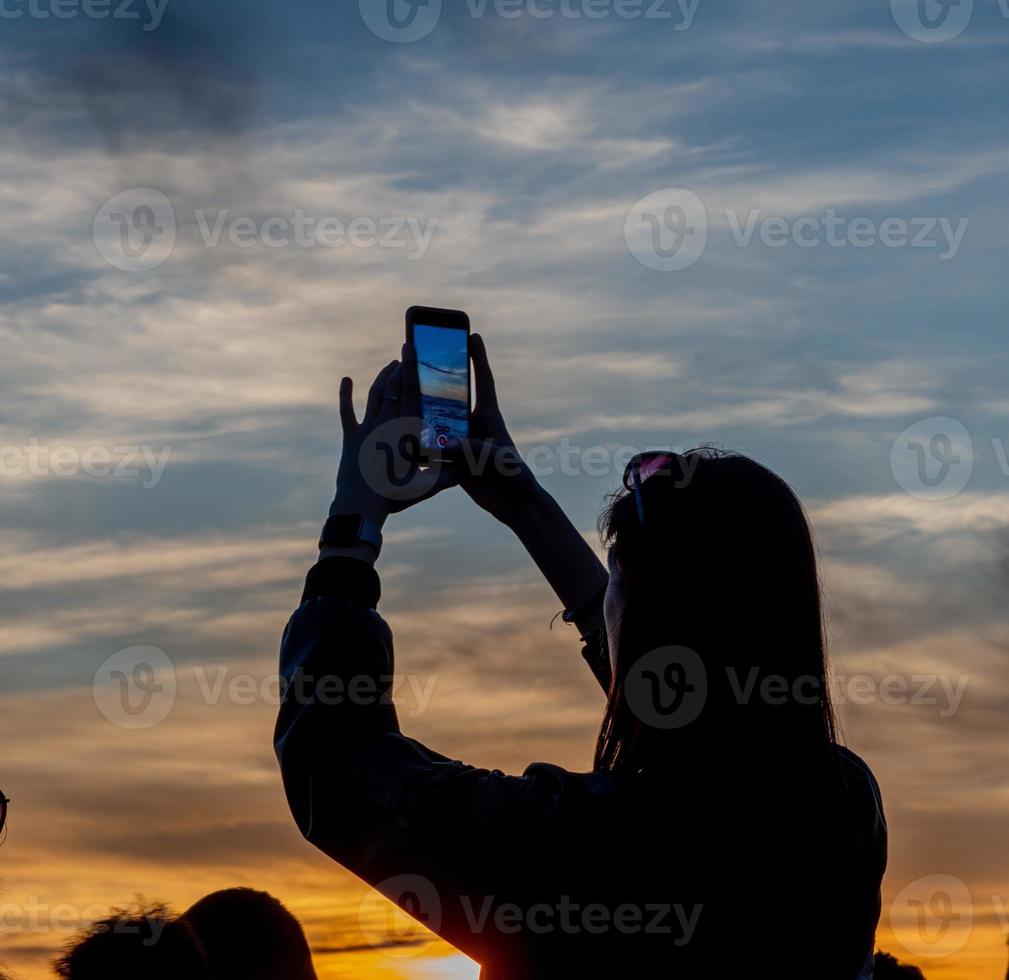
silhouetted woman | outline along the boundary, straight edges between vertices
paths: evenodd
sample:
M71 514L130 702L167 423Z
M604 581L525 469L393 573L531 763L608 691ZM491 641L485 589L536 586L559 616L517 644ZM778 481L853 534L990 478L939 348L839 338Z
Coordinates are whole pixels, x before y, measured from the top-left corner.
M287 626L281 653L283 675L291 682L278 724L276 745L292 810L305 837L484 966L486 978L706 978L759 977L854 980L869 975L885 860L885 827L877 784L863 761L838 745L826 679L825 642L815 555L806 517L788 485L746 457L710 452L646 454L633 460L601 525L609 548L609 571L519 458L502 419L483 343L472 338L477 395L472 442L452 447L455 465L416 473L415 493L384 487L368 446L371 434L419 414L413 349L377 376L362 423L356 420L349 378L341 386L344 452L319 562L309 573L302 604ZM608 696L591 774L536 763L518 778L450 761L403 735L388 697L332 697L335 689L388 693L393 667L392 635L376 611L381 589L374 567L385 517L454 483L518 535L581 631L584 657Z

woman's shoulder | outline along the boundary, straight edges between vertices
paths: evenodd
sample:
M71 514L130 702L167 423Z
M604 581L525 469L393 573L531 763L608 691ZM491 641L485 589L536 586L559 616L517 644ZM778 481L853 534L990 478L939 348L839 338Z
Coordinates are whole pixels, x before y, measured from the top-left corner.
M839 746L838 751L846 800L846 810L855 838L855 849L865 862L881 875L887 860L887 826L879 784L869 765L849 748Z
M838 746L838 756L840 761L842 776L849 794L857 794L866 798L866 802L874 806L878 809L881 819L883 814L882 796L878 781L868 764L854 752L845 746Z

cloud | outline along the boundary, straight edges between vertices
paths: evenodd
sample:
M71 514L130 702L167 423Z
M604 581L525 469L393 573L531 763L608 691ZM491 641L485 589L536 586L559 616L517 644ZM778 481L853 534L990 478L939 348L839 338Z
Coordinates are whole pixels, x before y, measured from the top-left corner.
M1009 154L991 93L1004 90L1006 27L990 8L949 48L910 43L878 2L830 8L795 2L702 5L691 30L672 36L645 22L513 22L451 10L424 43L392 46L369 34L353 4L307 3L297 12L229 0L213 7L170 7L164 31L145 38L127 24L11 22L3 40L0 166L2 448L148 446L172 451L161 483L59 475L0 477L0 733L6 746L0 784L16 801L0 865L9 901L128 902L138 889L181 907L214 888L245 882L273 890L304 920L329 975L398 977L456 965L442 944L407 966L361 948L360 884L302 842L288 817L270 746L273 705L206 701L195 668L267 681L330 497L340 441L334 389L341 374L355 376L359 402L372 375L400 348L403 309L416 302L467 308L488 342L508 423L522 446L645 447L715 442L748 451L785 475L809 504L822 551L836 676L968 678L960 709L945 718L936 703L842 703L845 732L880 775L891 820L893 863L887 898L913 877L939 870L962 876L981 897L1003 890L1004 737L1008 508L985 441L1006 414L1001 296L1006 240L1002 195ZM395 520L380 568L402 668L436 681L428 711L404 718L410 734L453 756L518 773L535 758L587 769L603 703L570 630L548 626L559 604L509 534L455 492ZM738 248L729 234L725 208L789 217L824 214L970 217L962 252L948 264L918 250ZM299 209L316 218L414 218L437 222L423 259L402 248L205 245L199 219L291 219ZM897 491L888 461L895 434L925 414L963 417L979 447L975 478L948 502L920 501ZM148 733L123 732L100 716L90 688L99 663L136 642L160 646L179 670L180 700L167 722ZM691 187L704 199L711 223L708 251L693 268L665 276L642 267L626 249L623 222L636 201L663 187ZM96 253L91 222L112 195L143 185L163 191L175 206L178 239L167 263L149 273L123 273ZM544 482L586 530L620 473L547 476ZM984 904L964 970L1002 968L997 920ZM14 935L4 953L32 980L64 936Z
M911 533L932 538L953 532L966 532L971 535L996 531L1009 524L1009 499L1005 495L966 492L941 502L923 500L901 493L856 496L818 504L814 510L815 521L837 534L842 532L877 544L899 535Z

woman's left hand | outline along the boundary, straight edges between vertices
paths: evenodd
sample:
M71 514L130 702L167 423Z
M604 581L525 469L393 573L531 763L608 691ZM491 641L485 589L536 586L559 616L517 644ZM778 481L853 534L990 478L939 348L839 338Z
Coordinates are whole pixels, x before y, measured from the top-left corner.
M415 349L406 343L403 348L403 361L392 361L379 373L370 389L364 419L359 422L354 409L352 379L345 376L340 385L340 412L343 431L343 449L337 480L337 490L330 514L361 514L380 525L389 514L400 512L458 483L453 467L435 462L421 467L419 434L421 423Z

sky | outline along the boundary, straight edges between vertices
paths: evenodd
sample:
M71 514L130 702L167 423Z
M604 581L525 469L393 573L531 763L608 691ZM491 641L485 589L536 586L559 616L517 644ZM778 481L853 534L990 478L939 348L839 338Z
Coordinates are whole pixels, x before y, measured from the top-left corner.
M749 453L791 481L812 515L825 578L835 690L846 740L879 776L891 830L880 944L936 980L1002 978L1009 932L1009 614L1009 399L1005 387L1009 3L978 0L943 9L933 0L610 2L590 0L302 3L6 0L0 18L0 380L0 786L14 802L0 860L0 958L20 980L46 978L52 955L86 922L140 897L182 908L209 891L240 884L270 889L305 922L323 978L475 976L475 968L438 941L391 944L387 910L364 886L302 841L286 809L272 748L278 638L297 601L332 490L340 443L336 396L342 374L364 386L400 350L404 310L414 304L463 308L486 339L511 433L589 541L628 450L709 443ZM390 521L381 563L384 614L397 635L405 731L448 755L514 772L536 759L587 770L603 704L569 630L548 627L558 605L509 534L454 491Z
M465 330L449 329L416 324L414 328L414 343L417 349L420 390L425 395L464 402L462 409L465 413L468 394L468 379L470 371L468 352L468 338Z

